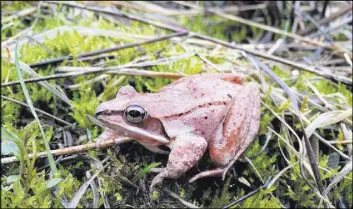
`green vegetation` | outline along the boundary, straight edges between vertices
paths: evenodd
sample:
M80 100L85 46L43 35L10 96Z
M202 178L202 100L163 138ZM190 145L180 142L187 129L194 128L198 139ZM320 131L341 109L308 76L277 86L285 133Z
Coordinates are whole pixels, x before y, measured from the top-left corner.
M44 140L39 128L29 109L2 98L1 102L2 144L6 149L2 150L2 157L16 156L20 161L2 165L1 190L1 208L24 207L62 207L74 200L81 186L89 180L87 173L93 176L105 165L109 164L97 177L82 195L77 204L78 208L97 206L126 207L166 207L171 208L177 206L177 202L163 190L167 189L179 195L182 199L200 207L222 207L258 188L271 176L275 176L289 165L296 164L284 172L270 188L262 189L253 196L232 207L237 208L294 207L310 207L317 206L321 199L303 179L299 165L299 146L296 137L277 117L274 113L278 114L301 137L303 131L300 127L298 118L294 115L292 104L285 93L278 93L282 89L261 71L259 75L266 83L266 87L262 88L261 124L259 133L243 155L229 171L224 182L218 178L210 178L205 188L201 180L188 184L192 172L214 168L207 153L197 167L176 180L165 180L157 190L149 194L148 187L155 174L148 172L155 167L164 167L167 162L167 156L154 154L136 143L122 144L118 153L115 147L90 150L78 155L56 157L58 172L54 175L51 171L46 158L29 158L30 154L35 154L46 151ZM100 74L90 74L45 81L51 86L68 97L72 106L68 106L64 101L42 85L35 83L25 84L34 106L76 126L67 127L37 112L47 140L52 150L91 142L104 131L89 119L88 115L94 115L95 108L102 102L114 98L120 87L129 84L134 86L138 92L156 92L174 80L168 78L125 75L106 73L106 77L95 81ZM31 31L35 34L49 31L62 26L81 26L94 29L102 29L126 34L125 36L97 35L83 35L80 30L64 31L58 30L52 38L47 38L42 42L29 41L18 48L19 60L27 65L54 58L70 55L74 57L81 53L132 43L149 39L133 37L136 35L149 37L160 36L170 33L156 27L135 21L117 21L89 12L79 15L75 9L60 6L51 8L52 14L41 10L41 14ZM51 65L32 69L40 76L55 75L58 66L88 67L101 66L117 66L131 63L175 58L181 55L199 53L214 65L221 68L230 63L229 59L239 63L250 63L242 58L234 59L226 49L222 48L217 52L211 54L212 49L203 48L177 41L165 40L109 53L112 58L106 57L101 59L65 61L57 65ZM319 96L338 110L352 109L352 92L345 84L335 83L326 79L315 79L316 75L302 71L298 76L293 76L291 69L270 62L271 69L290 87L305 97L301 102L301 112L311 121L323 112L312 104L313 101L326 108L306 82L310 82L320 94ZM203 15L199 14L192 17L180 15L174 19L190 30L229 42L248 43L253 40L259 40L266 32L256 27L246 27L242 24L213 15ZM198 56L195 55L175 61L141 68L153 72L190 75L217 71ZM347 162L341 159L332 167L329 159L334 150L320 143L318 163L320 167L320 174L326 187ZM347 207L352 207L352 171L328 193L328 198L336 207L339 198L343 199ZM27 21L25 17L15 18L2 24L2 43L18 34L32 25L36 16L34 12ZM2 48L1 75L1 83L18 80L16 67L8 53L10 49ZM340 141L334 147L347 154L347 144L342 143L345 139L339 123L335 123L332 128L320 128L316 131L327 140ZM2 95L27 103L20 85L1 88ZM2 8L10 14L32 7L37 7L36 3L18 2L2 3ZM312 176L305 170L305 174L312 185L316 184ZM333 37L340 40L346 40L342 34ZM265 149L259 153L265 144L266 137L270 137ZM31 78L29 74L22 71L24 79ZM286 24L282 22L279 29L285 30ZM258 80L256 76L248 76ZM351 115L347 120L352 120Z

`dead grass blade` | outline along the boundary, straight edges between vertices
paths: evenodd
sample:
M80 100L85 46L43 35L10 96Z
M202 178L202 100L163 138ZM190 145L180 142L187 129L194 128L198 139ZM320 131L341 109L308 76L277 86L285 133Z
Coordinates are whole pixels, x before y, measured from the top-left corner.
M169 39L173 37L187 35L187 32L183 31L185 32L178 32L154 38L144 41L128 44L122 45L118 45L113 47L82 53L77 55L76 58L78 59L87 57L94 56L107 53L121 50L134 47L148 44L152 43ZM57 64L62 62L66 60L70 60L74 59L74 56L70 55L69 56L65 56L57 58L55 58L28 65L31 67L41 67L53 64Z
M74 127L75 125L65 121L55 116L48 113L37 108L34 108L36 111L42 114L55 120L57 120L57 121L69 126L73 126ZM29 105L26 104L22 102L5 96L1 95L1 98L15 103L21 105L30 109Z
M101 169L96 172L89 180L85 182L75 194L74 198L69 202L68 207L69 208L76 208L80 200L87 189L88 187L91 183L99 174L102 171L109 165L109 163L106 165Z
M318 42L308 38L289 32L284 31L274 27L255 22L251 20L246 19L236 16L228 14L211 9L205 9L194 4L192 4L180 1L173 1L173 2L199 10L203 12L207 12L218 15L218 16L244 24L254 27L260 28L260 29L268 31L284 36L292 38L292 39L304 42L318 46L330 49L339 51L343 56L343 53L349 53L350 57L352 57L352 53L347 51L345 51L338 47L333 44L329 44L321 42Z
M331 22L333 20L338 18L351 11L352 11L352 6L346 5L347 6L342 6L338 11L332 14L328 17L320 20L318 21L318 25L322 25L321 26ZM306 35L310 33L315 30L316 26L314 25L310 25L307 27L305 27L305 29L298 31L298 34L302 36Z
M91 27L79 26L61 26L45 31L44 32L32 35L31 38L32 39L39 43L45 42L46 38L51 39L55 38L57 36L58 32L62 33L67 32L73 32L75 31L82 36L100 36L116 38L133 41L137 39L139 39L143 40L155 38L155 37L136 34L125 33L123 32L104 29ZM23 37L18 40L18 45L20 48L23 44L30 43L30 39L26 37ZM10 43L5 45L10 49L11 55L12 56L13 56L15 47L16 47L16 43Z
M15 14L14 14L3 19L1 20L2 24L5 24L7 22L13 21L12 20L17 18L22 17L29 15L33 13L37 10L36 7L30 7L25 9L24 9Z
M192 36L202 39L206 40L234 49L240 50L252 55L253 55L278 62L295 68L301 70L316 74L317 75L327 78L331 80L338 81L344 83L348 85L352 85L352 79L345 77L337 75L324 71L315 70L314 68L303 64L291 61L290 60L279 57L273 55L265 54L265 53L249 49L235 45L230 44L224 41L210 37L195 33Z
M236 46L220 40L206 36L189 31L189 35L192 35L198 38L210 41L214 43L220 44L227 47L244 51L250 54L268 59L302 70L316 74L332 80L337 81L344 83L348 85L352 85L352 80L348 78L334 74L322 71L315 70L314 68L301 64L279 57L262 53L257 51L247 49L242 47ZM82 6L72 5L68 3L60 2L64 5L84 9L100 13L99 12L115 16L125 17L126 18L155 26L160 28L165 29L176 32L179 31L186 31L184 30L180 30L167 25L149 21L148 19L139 17L133 15L120 12L119 14L113 13L102 9L90 8ZM58 4L60 3L54 2L49 2L52 3Z
M314 133L315 129L327 126L328 125L335 124L351 116L352 116L352 109L347 109L349 110L342 110L332 111L320 114L318 117L305 128L305 132L308 138Z
M139 17L126 13L119 11L120 12L105 10L107 9L102 9L95 7L90 6L90 7L71 3L62 1L61 2L51 1L46 1L46 3L56 4L60 5L59 4L66 6L78 8L86 10L109 15L117 17L121 17L130 19L132 20L141 22L146 24L155 26L159 28L171 31L182 31L180 30L176 30L167 25L152 21L149 20L145 18Z
M226 209L231 207L239 203L252 196L258 192L262 189L265 189L269 187L268 184L270 183L272 176L270 176L261 187L249 193L238 199L223 207L223 209Z
M72 108L72 106L70 100L65 93L63 93L57 90L57 89L47 82L45 81L41 81L40 80L39 85L41 85L49 91L53 93L53 94L57 96L64 102ZM40 77L30 66L25 63L19 60L18 59L20 69L35 78L40 78ZM3 54L2 57L4 59L11 60L9 61L13 64L15 64L15 60L12 58L8 59L8 56L7 56Z
M327 195L333 187L337 184L347 175L351 172L352 172L352 157L351 160L344 166L342 170L338 173L327 187L323 193L323 195Z
M178 196L178 195L171 191L167 189L164 190L171 196L176 199L186 207L189 208L200 208L195 205L191 203L184 200Z
M119 66L107 67L60 67L59 69L62 71L70 71L69 73L65 73L46 76L35 78L25 79L23 83L31 83L41 81L61 78L65 78L79 76L83 75L100 73L107 72L115 73L123 75L133 75L153 77L161 77L175 79L185 76L183 74L171 73L164 72L142 71L134 69L129 68L142 67L146 67L158 65L163 64L169 64L176 61L194 56L194 54L181 55L183 56L174 57L166 59L161 59L153 61L146 62L134 64L128 64ZM20 84L18 80L5 83L1 83L1 87L11 86Z
M97 186L95 182L93 181L91 181L90 184L91 189L93 194L93 208L98 208L99 206L99 194ZM92 176L89 171L86 171L86 177L89 179L93 178L92 177Z
M262 70L268 74L270 78L276 82L277 84L281 86L284 91L288 96L290 99L293 108L299 117L300 125L301 123L301 128L304 130L304 127L301 113L299 107L297 99L286 84L268 67L260 61L254 57L249 56L250 61L251 61L257 64ZM304 131L304 142L307 152L309 159L310 164L314 174L315 179L319 189L321 196L324 190L324 186L321 180L321 179L318 166L316 157L315 156L308 137ZM304 174L304 171L301 169L301 173L303 177L306 181L312 188L312 189L316 189L309 182L306 178ZM301 167L302 167L303 163L302 164L304 155L303 157L302 155L300 162Z

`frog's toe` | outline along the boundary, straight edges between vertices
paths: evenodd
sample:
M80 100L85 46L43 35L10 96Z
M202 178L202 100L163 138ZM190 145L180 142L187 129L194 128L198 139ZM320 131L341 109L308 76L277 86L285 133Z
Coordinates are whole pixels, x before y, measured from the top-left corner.
M224 168L215 168L217 169L209 170L201 172L193 177L189 180L189 183L191 183L197 180L198 179L210 176L221 176L223 174L224 170Z
M165 171L166 168L153 168L149 171L155 173L160 173L164 171Z
M159 173L157 176L156 175L152 181L151 185L150 186L150 192L151 194L154 190L154 187L158 184L162 183L164 178L166 177L165 173L163 172Z

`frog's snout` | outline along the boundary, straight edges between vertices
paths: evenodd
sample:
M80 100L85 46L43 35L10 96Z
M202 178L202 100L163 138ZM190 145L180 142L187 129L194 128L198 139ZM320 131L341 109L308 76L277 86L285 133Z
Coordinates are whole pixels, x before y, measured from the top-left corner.
M96 117L100 115L108 115L113 113L113 111L109 110L103 102L102 104L101 104L97 107L95 111L95 115Z
M99 106L98 104L98 108L97 106L95 110L95 115L96 117L102 114L103 114L104 111L101 104Z

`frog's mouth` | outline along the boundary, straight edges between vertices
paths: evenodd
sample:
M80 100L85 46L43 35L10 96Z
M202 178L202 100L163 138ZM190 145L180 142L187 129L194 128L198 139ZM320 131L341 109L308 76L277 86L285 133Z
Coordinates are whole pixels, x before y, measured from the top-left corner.
M109 110L111 111L104 111L98 112L96 113L96 117L106 126L111 129L118 131L121 135L133 138L137 138L150 139L155 140L161 143L165 144L169 143L169 140L165 137L164 136L152 133L145 130L136 126L126 123L120 111L113 111Z

